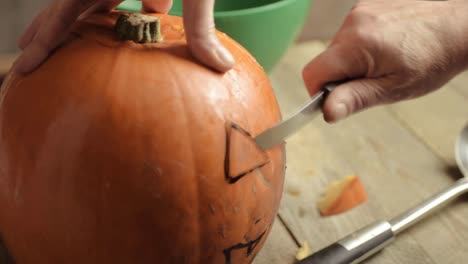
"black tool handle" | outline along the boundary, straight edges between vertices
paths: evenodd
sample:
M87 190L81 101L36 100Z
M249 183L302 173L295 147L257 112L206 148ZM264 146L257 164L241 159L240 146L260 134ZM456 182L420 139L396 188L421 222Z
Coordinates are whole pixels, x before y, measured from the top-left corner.
M383 221L371 225L360 230L329 246L298 262L298 264L351 264L358 263L377 252L393 240L394 236L390 223Z
M327 95L340 85L348 81L346 80L342 80L344 81L339 81L327 83L323 86L323 90Z

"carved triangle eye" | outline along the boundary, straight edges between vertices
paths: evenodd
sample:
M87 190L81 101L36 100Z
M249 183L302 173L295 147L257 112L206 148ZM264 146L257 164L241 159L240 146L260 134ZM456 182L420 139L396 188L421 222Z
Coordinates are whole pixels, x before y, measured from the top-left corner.
M239 126L233 123L229 123L226 125L227 131L226 160L225 161L226 178L231 183L235 182L252 171L265 165L270 161L267 155L256 143L253 137L245 130Z

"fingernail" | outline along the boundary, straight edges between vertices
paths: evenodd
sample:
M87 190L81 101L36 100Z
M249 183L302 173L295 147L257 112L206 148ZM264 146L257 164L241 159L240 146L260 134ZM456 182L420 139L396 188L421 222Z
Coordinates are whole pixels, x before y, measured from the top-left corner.
M217 57L219 58L221 65L224 68L221 70L226 70L226 71L232 68L234 64L234 59L232 55L226 48L222 47L221 46L218 50L217 48Z
M333 113L333 121L336 122L346 118L349 115L347 107L344 103L340 103L334 108Z

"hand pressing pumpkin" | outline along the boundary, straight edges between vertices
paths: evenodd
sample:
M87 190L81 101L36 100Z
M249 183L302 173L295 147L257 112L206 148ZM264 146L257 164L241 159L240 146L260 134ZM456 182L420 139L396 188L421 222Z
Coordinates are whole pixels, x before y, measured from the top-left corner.
M15 67L16 72L21 73L27 73L37 68L63 40L68 34L75 21L80 17L85 17L91 13L110 11L124 0L53 0L51 4L42 11L32 22L28 29L24 32L19 41L19 45L23 52ZM194 56L206 65L223 72L228 70L233 67L234 60L232 56L225 47L221 45L215 34L215 28L213 16L214 0L184 0L184 22L189 48ZM172 5L172 0L143 0L143 11L150 12L167 13L170 9Z

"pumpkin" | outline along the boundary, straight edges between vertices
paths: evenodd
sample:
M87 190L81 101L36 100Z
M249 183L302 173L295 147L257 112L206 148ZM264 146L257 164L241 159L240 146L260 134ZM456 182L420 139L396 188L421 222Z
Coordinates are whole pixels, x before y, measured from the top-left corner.
M228 150L252 149L245 137L256 136L281 120L279 108L269 80L263 69L243 47L221 32L216 32L221 41L235 57L236 63L233 69L223 74L202 66L188 51L181 18L172 16L153 14L165 39L156 38L157 42L121 40L113 29L121 13L113 12L108 14L96 14L76 23L65 42L33 73L22 76L10 73L2 86L0 104L0 234L13 259L19 264L94 263L250 263L267 238L277 213L282 192L285 169L285 146L279 145L266 151L263 156L254 151L229 155ZM246 170L233 179L225 169L231 162L236 170ZM237 133L231 141L229 128L240 128L248 133ZM249 160L250 152L260 163L250 162L242 169L243 162L237 159Z

